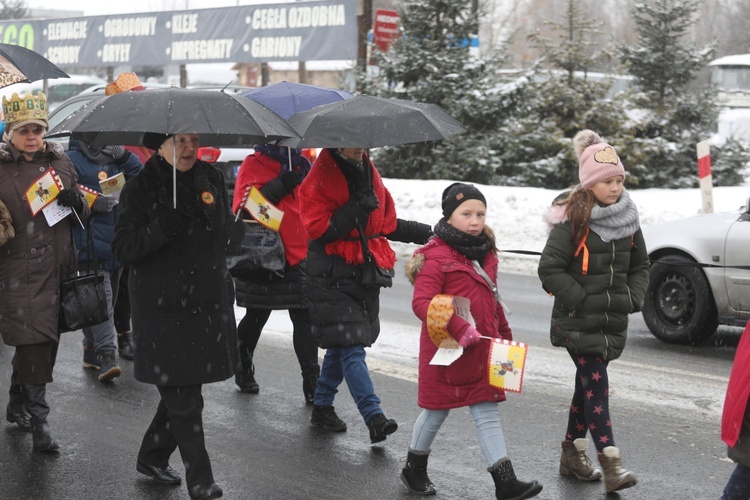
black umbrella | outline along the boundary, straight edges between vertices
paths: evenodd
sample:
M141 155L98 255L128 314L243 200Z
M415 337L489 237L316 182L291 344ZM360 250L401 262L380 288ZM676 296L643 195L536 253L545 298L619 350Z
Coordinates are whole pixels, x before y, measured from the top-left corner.
M258 103L243 97L218 91L190 89L172 87L131 92L124 92L94 100L61 122L49 132L48 137L64 135L69 135L89 145L147 145L145 141L154 135L199 134L201 145L241 145L272 142L285 138L298 137L295 131L283 120L274 113ZM176 188L174 192L176 205Z
M49 132L48 136L69 135L90 145L144 145L144 138L151 134L199 134L201 145L242 145L273 142L284 138L297 137L296 132L283 120L259 103L240 96L219 91L188 89L173 87L120 93L93 101L61 122Z
M299 134L302 138L285 140L281 144L297 148L316 147L355 147L368 148L417 142L438 141L465 131L463 126L438 105L398 99L381 98L369 96L360 96L330 104L318 106L308 111L297 113L287 121Z
M30 82L42 79L69 78L69 75L38 53L21 46L9 44L0 43L0 88L22 82Z

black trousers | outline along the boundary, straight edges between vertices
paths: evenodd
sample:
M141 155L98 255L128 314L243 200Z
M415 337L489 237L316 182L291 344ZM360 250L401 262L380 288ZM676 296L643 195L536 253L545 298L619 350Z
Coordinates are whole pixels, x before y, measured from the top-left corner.
M44 384L53 382L52 374L56 359L59 344L51 341L40 344L20 345L15 347L15 352L11 362L13 368L11 377L12 383L25 384Z
M307 308L295 308L287 310L293 325L293 347L304 376L306 368L318 367L318 350L311 333L312 327ZM243 369L249 368L248 364L252 358L263 329L270 316L272 309L246 308L246 314L238 325L238 336L241 360Z
M204 405L200 385L191 386L157 386L161 399L153 419L143 438L137 460L164 469L168 464L171 455L178 447L186 470L186 480L188 488L202 484L210 484L214 482L210 460L205 445L202 418L202 412Z

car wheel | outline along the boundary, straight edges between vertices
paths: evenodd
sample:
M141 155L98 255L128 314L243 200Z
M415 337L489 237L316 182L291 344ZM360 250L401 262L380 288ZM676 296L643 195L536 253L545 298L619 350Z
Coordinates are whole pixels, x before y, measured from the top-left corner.
M711 336L716 330L718 324L717 310L709 284L702 270L691 259L681 256L673 255L660 258L658 263L653 264L650 269L650 279L643 308L643 317L648 327L655 337L665 342L681 344L693 344Z

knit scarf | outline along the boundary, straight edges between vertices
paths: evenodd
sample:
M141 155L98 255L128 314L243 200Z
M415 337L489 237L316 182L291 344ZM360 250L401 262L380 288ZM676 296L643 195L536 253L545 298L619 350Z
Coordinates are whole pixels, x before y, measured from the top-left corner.
M277 146L270 144L254 145L254 150L265 154L282 165L282 173L287 172L291 170L289 159L289 149L285 147ZM312 167L308 159L301 155L301 149L291 149L291 164L293 168L301 174L303 179Z
M592 209L589 225L590 229L597 233L605 243L630 236L637 231L640 226L637 208L635 204L630 197L628 191L623 189L621 196L616 203L606 206L595 205Z
M461 254L471 260L476 260L482 263L486 255L491 251L493 244L484 232L478 236L472 235L459 230L447 223L447 219L444 217L434 226L434 233Z
M83 154L91 161L99 165L104 165L112 163L126 152L123 147L118 145L112 146L111 145L102 147L102 148L90 146L84 143L79 141L78 146Z

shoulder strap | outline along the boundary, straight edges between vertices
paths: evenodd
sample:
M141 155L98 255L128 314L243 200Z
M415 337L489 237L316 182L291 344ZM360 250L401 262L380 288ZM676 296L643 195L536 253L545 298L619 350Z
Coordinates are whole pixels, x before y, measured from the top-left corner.
M495 297L497 302L501 304L506 314L509 315L510 311L501 296L498 289L497 285L488 275L481 266L477 260L472 260L473 267L482 278L486 281L493 293Z

